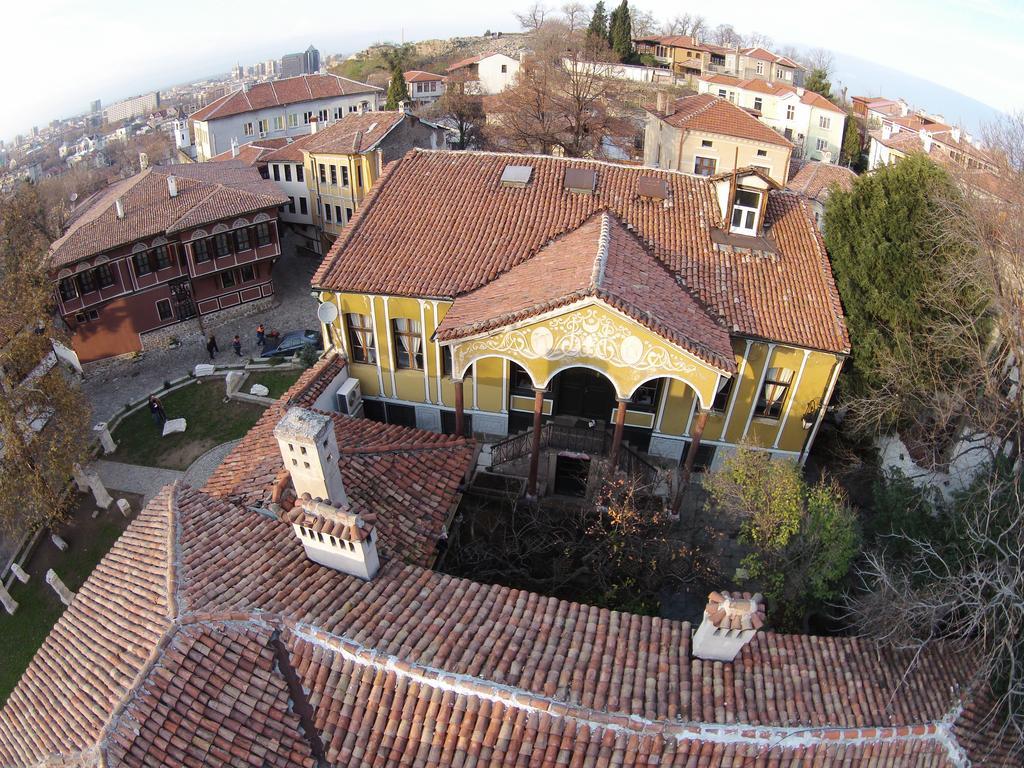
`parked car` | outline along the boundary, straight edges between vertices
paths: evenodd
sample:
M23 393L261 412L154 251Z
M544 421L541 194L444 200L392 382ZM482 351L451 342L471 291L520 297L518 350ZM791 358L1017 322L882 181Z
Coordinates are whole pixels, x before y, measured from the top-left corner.
M296 354L308 345L319 351L323 349L323 340L319 331L307 329L286 332L277 337L267 336L260 358L281 357L287 357Z

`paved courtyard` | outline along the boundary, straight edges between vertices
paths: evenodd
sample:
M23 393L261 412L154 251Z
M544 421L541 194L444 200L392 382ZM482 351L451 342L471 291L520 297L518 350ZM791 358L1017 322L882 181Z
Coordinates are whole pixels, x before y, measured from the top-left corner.
M256 356L258 352L255 342L255 328L261 321L270 330L286 331L319 327L316 315L316 300L310 296L310 281L319 262L314 258L296 255L294 236L288 231L282 239L282 255L273 270L276 304L268 310L228 321L213 329L220 348L217 361L236 359L230 343L236 333L242 338L242 357ZM147 351L136 359L119 361L91 374L87 366L82 388L93 407L94 421L107 420L128 402L135 401L160 388L165 380L172 380L188 374L196 364L209 361L204 340L189 340L176 349L162 349Z

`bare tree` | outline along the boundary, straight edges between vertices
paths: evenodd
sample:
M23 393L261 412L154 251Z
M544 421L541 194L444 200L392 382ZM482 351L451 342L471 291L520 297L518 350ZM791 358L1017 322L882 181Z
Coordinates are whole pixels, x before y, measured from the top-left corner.
M761 47L769 50L773 44L773 39L768 35L758 32L752 32L742 37L743 42L742 44L747 47Z
M478 147L482 138L482 132L486 119L481 96L467 92L465 78L455 75L449 77L444 95L428 108L428 115L449 125L457 133L456 149L473 149Z
M571 33L584 28L589 24L589 14L585 5L574 0L561 6L562 20Z
M718 46L732 47L743 45L743 39L731 24L721 24L710 31L710 41Z
M641 11L638 9L631 9L631 30L634 38L639 38L652 36L658 31L659 27L657 20L653 13L649 11Z
M543 25L549 13L549 8L539 1L534 3L522 12L513 13L523 30L534 32L540 29Z
M671 19L663 25L663 32L667 35L676 35L689 36L699 40L707 34L708 30L707 23L704 17L698 14L685 13Z
M818 47L808 50L805 55L798 57L796 60L801 62L810 70L818 69L824 72L826 77L832 75L835 69L835 61L833 53L826 49Z

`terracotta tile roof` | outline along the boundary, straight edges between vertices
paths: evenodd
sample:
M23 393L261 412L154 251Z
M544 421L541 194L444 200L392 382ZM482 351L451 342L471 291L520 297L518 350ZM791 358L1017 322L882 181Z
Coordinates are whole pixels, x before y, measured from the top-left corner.
M451 73L455 71L475 64L483 59L496 54L492 53L486 53L462 59L450 65L446 68L446 72Z
M711 94L706 93L682 98L674 101L674 111L668 114L655 113L668 124L689 131L707 132L792 148L792 144L780 134L762 123L745 110L725 100Z
M252 111L323 99L367 93L380 93L383 89L332 74L307 74L300 76L257 84L246 90L238 90L221 97L189 116L190 121L206 121L228 117Z
M789 181L786 188L805 197L822 202L826 199L831 188L836 186L844 191L852 189L854 180L858 177L853 171L846 167L814 161L809 161L804 163Z
M375 513L383 551L409 562L430 566L435 559L437 542L461 494L461 486L475 459L475 444L472 440L331 413L341 454L339 463L352 510ZM291 404L309 408L345 365L339 357L330 357L305 373L277 404L272 405L211 476L203 491L248 507L268 507L284 468L273 429Z
M996 767L1016 765L980 718L985 696L970 694L972 660L938 648L919 657L854 638L783 635L761 630L733 662L707 662L691 656L689 623L631 615L502 587L475 583L388 559L370 582L310 562L289 525L197 491L177 488L154 501L126 533L152 564L147 588L137 595L124 586L125 571L116 579L91 577L79 596L57 625L74 625L52 667L43 663L51 635L0 714L0 762L134 765L310 765L321 750L327 766L394 765L735 765L955 766L971 758ZM116 690L97 695L92 685L121 663L121 645L105 647L108 636L130 636L140 609L159 616L151 631L133 642L145 662L132 665ZM121 542L98 566L100 575L125 554ZM72 734L72 750L49 739L47 734ZM154 608L168 599L178 610L167 617ZM38 704L28 704L27 689L46 691ZM50 688L61 674L73 678L65 690ZM60 696L89 701L88 708L73 708Z
M663 36L654 36L634 38L634 42L654 42L661 45L672 47L681 47L695 49L701 47L696 39L691 36L681 35L665 35Z
M260 160L265 155L287 145L290 141L286 138L261 139L261 140L239 146L237 158L233 157L230 149L209 159L218 162L236 159L248 165L261 165Z
M560 235L576 229L595 212L611 211L690 292L733 332L820 349L846 351L850 345L826 251L809 210L797 196L782 192L770 193L766 222L778 252L773 258L718 250L710 236L720 217L712 180L687 174L592 161L504 154L413 150L387 169L312 279L317 288L379 294L454 298L484 285L537 254L544 245ZM568 168L595 169L597 176L595 192L589 196L564 190L563 175ZM533 166L532 178L525 188L507 188L499 184L504 167L508 164ZM637 183L643 175L665 180L669 191L668 202L638 196Z
M404 79L408 82L440 81L446 78L442 75L434 74L429 72L418 70L411 70L403 73Z
M91 202L89 209L76 218L63 236L52 244L49 256L51 267L63 266L108 250L161 234L172 234L183 229L276 207L288 201L272 182L262 179L257 170L236 159L223 162L213 163L154 166L109 188ZM167 176L175 176L178 194L172 198L168 191ZM125 214L123 219L117 218L115 201L118 197L122 199Z
M783 98L790 94L797 94L801 103L841 114L846 113L830 101L816 92L779 83L756 78L741 79L730 75L714 74L701 77L703 81L720 85L724 85L739 89Z
M740 49L740 53L751 58L767 61L787 67L801 69L803 68L800 64L789 58L774 53L762 47L757 46Z
M264 164L275 162L279 162L301 164L304 162L303 148L312 140L315 134L307 134L295 138L281 146L262 156L261 161Z
M666 267L649 254L636 237L608 212L593 215L576 230L561 236L542 248L537 255L484 286L457 298L436 331L436 338L446 341L462 338L514 323L590 297L596 297L712 365L727 372L735 372L735 363L728 332L686 289L679 285Z
M305 142L302 148L307 151L315 153L340 154L367 152L375 148L386 135L408 116L402 111L375 111L359 114L349 114L325 127L320 129Z

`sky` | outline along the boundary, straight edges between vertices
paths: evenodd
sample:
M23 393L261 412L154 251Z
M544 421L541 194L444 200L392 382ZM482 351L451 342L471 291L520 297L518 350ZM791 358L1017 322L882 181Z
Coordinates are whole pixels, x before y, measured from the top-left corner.
M34 0L7 4L2 15L5 29L32 32L4 35L0 51L0 137L7 138L54 119L84 112L93 98L106 102L225 71L237 62L248 64L315 45L323 54L356 52L374 41L413 40L483 33L484 29L516 31L513 12L530 4L530 0L446 0L442 4L408 0L382 0L372 3L259 0L179 0L173 3L127 3L122 0ZM729 22L741 33L757 31L770 36L778 46L823 47L835 51L843 66L837 77L876 96L895 84L883 69L855 72L868 61L967 95L1002 112L1024 109L1024 0L858 0L854 3L823 3L818 0L787 0L782 5L761 0L734 0L719 7L687 0L639 0L633 5L662 19L689 11L704 14L712 25Z

